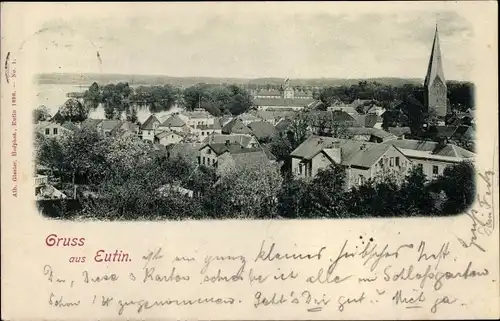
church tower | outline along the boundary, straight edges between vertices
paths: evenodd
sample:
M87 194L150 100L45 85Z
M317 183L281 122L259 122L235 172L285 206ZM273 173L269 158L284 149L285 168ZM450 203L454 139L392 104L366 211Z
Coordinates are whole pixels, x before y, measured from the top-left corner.
M425 92L425 107L431 110L434 110L438 117L445 117L447 113L447 88L442 65L442 61L437 25L436 26L435 34L431 53L426 77L424 82Z

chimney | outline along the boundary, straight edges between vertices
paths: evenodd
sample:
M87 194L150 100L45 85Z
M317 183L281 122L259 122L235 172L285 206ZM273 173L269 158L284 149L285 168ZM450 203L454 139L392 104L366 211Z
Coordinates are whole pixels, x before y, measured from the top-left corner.
M225 146L227 146L231 143L229 142L231 141L227 140L226 139Z

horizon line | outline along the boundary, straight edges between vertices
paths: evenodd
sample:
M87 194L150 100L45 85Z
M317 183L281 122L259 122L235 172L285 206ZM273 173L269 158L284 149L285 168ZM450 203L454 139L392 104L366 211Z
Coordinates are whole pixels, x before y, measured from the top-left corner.
M390 76L380 76L358 77L327 77L323 76L319 77L299 77L277 76L264 76L256 77L234 76L205 76L201 75L195 76L174 76L166 74L143 74L125 73L111 72L109 73L103 72L41 72L35 74L36 76L49 75L92 75L109 76L113 75L120 76L136 76L157 77L180 78L201 78L224 79L240 79L244 80L267 79L294 79L298 80L305 79L316 79L320 80L323 79L327 80L330 79L347 80L370 79L377 79L382 78L391 79L414 80L424 80L426 76L418 77ZM453 81L472 82L470 79L448 79L445 81Z

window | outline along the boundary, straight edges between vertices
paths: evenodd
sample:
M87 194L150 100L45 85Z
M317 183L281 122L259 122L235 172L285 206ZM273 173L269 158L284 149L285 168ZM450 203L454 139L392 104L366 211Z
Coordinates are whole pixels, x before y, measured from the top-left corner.
M421 163L418 164L418 169L423 171L423 164Z
M439 173L439 167L435 165L433 165L432 171L433 175L438 175Z
M401 158L397 157L395 159L395 164L398 168L400 165L400 159Z
M383 165L383 159L380 159L379 161L379 165L382 169Z
M211 154L211 149L208 149L207 152L207 154Z
M173 140L174 136L174 135L172 135L171 137Z
M302 175L302 174L303 168L302 170L303 165L301 164L299 164L299 174Z
M390 167L393 167L394 165L394 159L392 156L390 159Z
M212 163L214 166L215 168L216 159L212 159Z
M198 158L198 164L201 164L201 156L196 157Z
M365 179L363 175L359 175L358 178L358 185L363 185L365 183Z
M50 130L48 127L46 130L45 128L45 133L46 135L50 135Z
M58 134L58 129L57 128L53 128L53 134L56 135Z
M202 162L204 166L206 163L205 157L203 157L203 161Z

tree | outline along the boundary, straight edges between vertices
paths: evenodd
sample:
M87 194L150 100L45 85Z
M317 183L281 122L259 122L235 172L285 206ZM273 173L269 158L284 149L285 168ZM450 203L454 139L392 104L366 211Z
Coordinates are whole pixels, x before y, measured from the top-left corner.
M292 121L288 129L287 136L291 146L292 150L298 147L301 143L305 141L310 134L309 126L311 119L310 113L307 111L300 111L297 115Z
M149 105L149 110L153 113L170 110L175 104L178 98L178 89L170 85L166 85L162 86L155 86L151 87L151 99Z
M187 181L186 186L194 192L197 196L201 196L207 193L216 182L217 180L217 176L215 168L201 165L202 166L196 166L192 171L192 172L186 180Z
M105 145L107 141L95 130L85 128L75 130L61 141L64 150L65 170L66 174L72 178L72 182L76 190L76 178L80 177L86 182L90 184L99 183L105 176L109 168L106 163L104 155Z
M434 203L427 185L428 181L421 167L414 166L410 171L401 187L401 194L403 199L404 211L410 216L429 214L433 212L434 208Z
M218 87L211 88L207 94L207 103L203 107L208 110L206 107L218 109L221 113L227 114L231 111L228 110L233 98L233 92L229 88L222 86L216 86Z
M326 169L320 170L309 185L309 187L304 205L307 209L310 217L319 217L338 218L347 217L348 215L345 193L346 189L346 171L343 165L336 164L331 164Z
M252 105L253 105L251 96L244 94L240 93L235 95L234 95L231 102L229 106L229 110L232 115L235 116L239 115L248 111Z
M88 116L89 111L81 102L74 98L70 98L61 106L58 112L59 116L62 117L62 121L80 122L84 121Z
M278 202L277 211L280 216L286 218L298 218L303 216L307 216L307 212L309 209L304 206L304 200L308 191L308 183L301 179L296 179L290 174L285 174L282 185L280 190L278 194Z
M474 165L469 162L461 162L461 163L445 168L443 174L437 179L436 186L446 194L446 200L443 206L443 212L446 214L455 214L460 213L468 209L473 203L475 196L475 172Z
M473 83L468 82L464 82L448 81L447 86L448 96L451 109L453 111L465 112L466 110L470 108L474 109L475 107L474 97L475 87Z
M65 160L63 147L59 140L53 137L46 137L38 133L37 132L35 139L36 163L48 167L53 173L57 172L60 176L63 171L65 164Z
M126 111L126 120L130 122L137 123L138 119L137 112L137 108L136 110L135 106L130 106Z
M33 110L33 123L37 123L41 121L46 121L50 120L51 116L49 111L47 107L43 105L40 106Z
M153 159L151 155L153 150L151 144L148 143L132 135L123 135L118 137L112 137L106 138L102 155L107 165L111 170L112 173L120 175L124 179L138 167L145 165Z
M95 81L89 88L89 89L84 92L83 97L85 107L89 109L96 109L99 105L99 104L102 100L100 89L97 83Z
M208 193L204 199L205 208L211 212L216 217L258 218L268 218L276 216L277 196L281 186L282 179L277 168L271 164L253 164L248 166L235 168L222 175L214 188Z
M196 108L198 108L203 100L209 98L205 88L200 84L193 86L184 89L183 94L185 104L185 108L188 110L193 110Z
M131 97L133 91L130 87L128 83L120 83L115 84L109 84L103 87L102 94L102 102L104 103L105 117L108 119L120 119L122 114L130 109Z
M355 217L367 217L373 215L374 211L373 204L378 201L378 197L376 188L373 180L367 180L365 183L359 186L354 186L348 194L347 192L346 202L348 205L348 209L349 213Z

